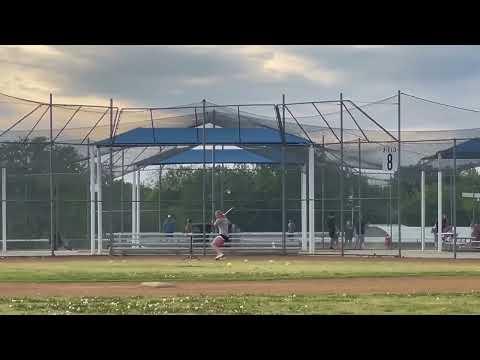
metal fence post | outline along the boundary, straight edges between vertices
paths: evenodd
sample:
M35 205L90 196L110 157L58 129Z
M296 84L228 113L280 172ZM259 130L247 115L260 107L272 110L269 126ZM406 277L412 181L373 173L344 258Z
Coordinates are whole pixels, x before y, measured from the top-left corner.
M113 237L113 178L113 99L110 99L110 136L109 159L109 216L109 230L110 234L109 239L110 244L109 245L109 254L113 253L112 252L114 238Z
M399 257L402 256L401 252L402 248L401 237L401 183L401 127L401 93L402 92L398 91L398 160L397 179L398 183L397 184L397 204L398 210L397 214L398 218L398 228L399 232L398 236L399 252Z
M204 100L202 101L203 109L203 119L202 123L203 127L203 134L202 138L203 150L203 159L202 182L202 219L203 219L202 223L203 231L203 255L206 256L206 223L205 225L206 219L206 163L206 155L205 150L206 132L205 127L206 115L206 111L205 107L207 102Z
M321 220L322 224L321 228L322 234L322 248L325 248L325 233L324 229L325 215L324 217L325 209L325 169L326 165L325 156L325 138L323 134L322 139L322 148L321 169L321 215Z
M361 204L362 206L361 199L361 178L362 174L361 161L361 140L362 139L358 138L358 163L359 169L358 190L358 207L359 205L358 212L358 220L359 228L358 226L359 231L361 231L362 213L361 208L362 210ZM361 238L359 233L357 236L359 236L359 240ZM363 239L365 239L365 234L363 234ZM356 202L352 201L353 205ZM353 222L351 226L354 226Z
M123 238L124 228L124 175L125 177L124 168L124 148L122 148L121 153L121 172L120 201L121 219L120 224L122 236Z
M90 176L90 254L93 255L95 254L95 239L96 229L95 231L96 225L95 218L96 212L95 208L96 208L95 196L96 192L95 185L96 187L95 166L95 154L94 150L90 155L90 142L88 138L88 145Z
M340 116L341 136L340 140L341 152L341 162L340 167L341 165L340 178L340 225L341 247L341 256L344 257L344 162L343 133L343 95L344 94L340 93Z
M1 193L2 197L2 247L2 256L5 256L7 253L7 225L6 200L7 202L6 195L6 183L7 179L6 174L6 168L2 168L2 189Z
M53 111L52 94L50 94L49 106L50 106L50 142L49 165L49 176L50 198L50 246L51 256L55 256L55 245L54 222L54 204L53 181L53 153L54 149L53 142Z
M457 232L456 211L456 200L457 198L456 189L456 140L455 138L453 141L453 172L454 170L453 177L453 210L454 240L453 250L454 254L454 259L458 258L457 257L456 249L457 239Z
M285 145L286 147L285 140L285 95L283 94L282 96L283 112L282 147L281 165L282 169L281 173L282 175L282 188L281 186L282 192L281 196L282 198L282 249L285 256L286 254L286 203L285 174L286 170L285 161Z

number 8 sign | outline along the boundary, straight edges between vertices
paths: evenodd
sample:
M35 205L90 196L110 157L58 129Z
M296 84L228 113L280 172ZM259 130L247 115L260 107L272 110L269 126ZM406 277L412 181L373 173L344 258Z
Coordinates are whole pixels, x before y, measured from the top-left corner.
M398 166L398 156L397 147L395 146L389 145L383 147L382 152L383 163L382 167L383 171L387 171L392 172L397 170Z

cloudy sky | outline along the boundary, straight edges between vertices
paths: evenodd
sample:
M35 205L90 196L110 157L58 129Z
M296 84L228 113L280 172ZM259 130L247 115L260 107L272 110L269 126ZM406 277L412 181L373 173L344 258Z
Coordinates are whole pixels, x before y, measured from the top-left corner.
M370 101L394 95L397 90L438 101L480 109L480 47L474 46L223 46L0 46L0 92L47 102L50 91L54 94L55 102L97 104L107 104L111 96L118 106L165 106L187 104L205 99L217 103L281 102L281 94L285 93L288 101L336 99L341 91L346 97L359 101Z

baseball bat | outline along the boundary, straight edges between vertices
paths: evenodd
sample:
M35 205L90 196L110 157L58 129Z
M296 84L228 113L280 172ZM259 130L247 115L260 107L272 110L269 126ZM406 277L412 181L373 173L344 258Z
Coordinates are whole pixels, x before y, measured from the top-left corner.
M230 211L234 209L233 207L231 208L225 212L224 211L224 215L227 215Z

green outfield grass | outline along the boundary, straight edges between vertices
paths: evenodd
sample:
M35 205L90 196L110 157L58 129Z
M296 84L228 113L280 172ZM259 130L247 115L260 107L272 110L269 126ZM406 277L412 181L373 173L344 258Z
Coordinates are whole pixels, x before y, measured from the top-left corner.
M51 298L46 299L24 298L0 298L0 314L150 314L154 315L173 314L480 314L480 293L469 293L467 294L391 295L329 295L307 296L298 295L278 296L192 296L153 298Z
M174 281L197 280L207 281L224 280L270 280L293 279L334 278L414 276L442 275L449 276L480 276L480 262L440 261L378 260L365 259L353 260L332 259L324 260L320 258L287 260L278 257L274 260L247 258L233 258L217 262L208 257L199 260L136 258L110 258L90 260L86 259L57 259L53 261L30 259L10 261L6 260L0 261L0 282L87 282L110 281Z

